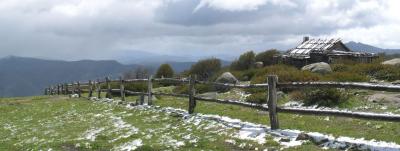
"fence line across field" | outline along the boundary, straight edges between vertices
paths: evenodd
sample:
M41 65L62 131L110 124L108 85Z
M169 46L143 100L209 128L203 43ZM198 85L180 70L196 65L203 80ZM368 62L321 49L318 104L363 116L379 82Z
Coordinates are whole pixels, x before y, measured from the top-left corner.
M138 104L144 104L145 102L144 98L147 96L147 105L153 105L152 95L180 97L188 98L188 110L189 114L193 114L198 100L199 101L212 102L216 103L243 106L269 112L269 118L271 126L271 129L279 129L278 112L287 113L301 114L322 115L346 117L368 119L390 121L400 122L400 115L396 115L380 114L364 112L356 112L336 110L302 109L304 108L277 107L277 93L278 89L292 89L315 88L340 88L361 89L385 91L400 92L400 86L396 85L385 85L373 83L351 82L301 82L279 83L277 75L267 75L267 83L257 84L231 84L196 80L196 76L191 76L187 78L178 79L170 78L153 78L150 76L146 79L123 79L113 80L108 77L106 77L104 81L98 80L90 80L86 83L75 82L68 84L68 83L53 85L45 89L45 95L78 94L78 97L81 97L82 92L88 92L88 99L96 95L93 94L97 92L96 97L100 99L102 91L106 93L106 98L112 98L113 94L119 93L122 101L125 101L125 96L140 96ZM268 91L267 100L267 104L260 104L228 100L207 98L196 96L195 85L198 84L203 84L226 87L233 88L262 88ZM171 93L153 92L153 82L165 83L188 84L188 94L177 94ZM139 83L143 82L147 83L147 92L136 92L125 89L125 85L133 83ZM119 83L119 89L111 89L111 83ZM105 84L106 89L101 88L102 84Z

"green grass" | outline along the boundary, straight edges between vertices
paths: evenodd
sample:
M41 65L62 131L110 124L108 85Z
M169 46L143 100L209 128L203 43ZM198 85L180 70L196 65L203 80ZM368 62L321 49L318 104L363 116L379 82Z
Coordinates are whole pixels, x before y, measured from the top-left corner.
M137 150L253 150L257 148L261 150L266 148L271 149L279 149L279 144L275 143L271 138L267 138L267 144L261 145L255 142L248 140L240 140L232 136L239 130L232 128L225 128L210 121L201 121L198 126L173 114L169 114L156 110L128 109L119 105L87 101L85 98L77 98L71 99L61 96L41 96L37 97L14 98L0 99L0 150L46 150L50 149L57 150L120 150L117 147L139 139L144 143ZM92 131L102 129L93 141L84 137ZM235 140L236 144L227 143L226 139ZM176 147L176 142L181 142L182 146Z
M295 129L313 132L319 132L336 136L346 136L358 138L372 139L400 143L400 137L397 135L400 134L400 124L395 122L390 122L366 120L350 118L337 117L329 116L327 121L326 116L299 115L295 114L279 113L279 119L281 128L286 129ZM206 102L198 102L196 107L195 112L200 113L224 115L233 118L237 118L246 121L268 125L269 125L269 120L268 113L258 110L231 105L221 104ZM188 106L188 99L183 98L163 97L160 99L155 101L155 105L163 106L164 107L168 106L187 110Z

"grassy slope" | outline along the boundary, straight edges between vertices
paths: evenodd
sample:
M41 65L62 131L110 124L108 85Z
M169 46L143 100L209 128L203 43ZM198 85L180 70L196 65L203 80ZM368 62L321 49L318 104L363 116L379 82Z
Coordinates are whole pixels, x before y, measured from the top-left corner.
M185 145L179 147L179 150L198 150L202 149L209 150L249 150L257 148L261 149L266 148L279 148L278 144L274 142L269 138L266 145L262 146L254 142L241 140L235 138L230 135L238 130L234 129L224 129L220 125L206 121L201 122L198 126L185 122L182 118L152 110L129 110L124 107L102 103L95 103L82 99L68 99L65 97L52 97L43 96L39 97L33 97L0 99L0 109L2 114L0 114L0 150L26 150L30 149L37 150L41 149L46 150L50 148L54 150L109 150L121 145L138 139L142 140L144 145L139 150L178 150L174 145L178 142L184 142ZM84 138L88 131L103 129L99 134L93 142ZM232 139L236 141L235 145L224 142L228 139ZM112 142L112 139L122 137L122 138ZM238 146L243 143L246 144L243 148ZM135 128L139 129L138 133L134 133ZM121 125L120 117L125 124ZM189 135L190 133L190 138L183 138ZM197 139L197 142L189 142ZM124 138L125 135L131 133Z
M296 129L313 132L320 132L334 135L335 136L348 136L357 138L374 139L384 141L396 142L396 143L400 144L400 137L397 135L400 134L400 127L399 123L393 122L374 121L349 118L335 117L330 116L328 121L326 118L328 116L322 116L302 115L279 113L280 126L284 129ZM268 113L252 109L229 105L205 102L199 102L194 112L202 113L223 115L251 122L269 125ZM177 108L188 109L188 103L187 99L182 98L162 97L162 99L156 101L155 105L166 106L171 106Z

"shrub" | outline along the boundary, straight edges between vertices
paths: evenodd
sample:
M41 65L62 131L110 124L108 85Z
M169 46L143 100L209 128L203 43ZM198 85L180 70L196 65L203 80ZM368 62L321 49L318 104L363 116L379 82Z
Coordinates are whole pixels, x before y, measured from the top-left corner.
M306 90L304 93L304 103L306 106L313 105L324 106L328 107L339 106L342 104L346 103L349 98L349 95L342 91L338 89L330 88L326 89L322 89Z
M318 81L320 78L322 76L315 73L312 73L308 71L302 71L292 66L284 65L272 65L274 66L270 66L263 68L264 69L258 71L251 81L253 84L258 83L264 83L268 81L266 81L267 75L271 74L278 75L279 79L278 78L279 82L286 82L305 81Z
M216 91L215 87L211 85L200 84L196 84L195 87L196 93L199 94L203 93ZM183 94L189 94L189 92L188 85L178 85L180 86L176 86L173 90L174 93Z
M260 93L256 93L252 94L246 98L246 101L249 102L253 103L262 104L266 103L267 101L266 93L258 92Z
M248 51L241 55L240 55L239 59L232 62L231 66L230 66L232 70L245 70L250 69L254 66L255 60L255 53L252 51Z
M271 65L272 65L276 62L274 62L274 58L273 58L274 56L280 54L278 53L280 52L275 49L272 49L259 53L255 56L255 60L258 62L263 62L264 66Z
M335 72L328 74L324 76L323 76L321 80L326 81L330 81L347 82L364 82L369 81L370 78L364 75L351 72Z
M158 69L155 76L157 78L165 77L166 78L172 78L174 75L174 71L170 65L168 64L162 64Z
M289 97L292 99L290 100L298 101L306 99L305 98L305 96L303 92L298 90L294 90L296 91L292 91L289 93Z
M198 80L207 80L211 77L221 69L221 62L219 59L215 58L209 58L211 59L206 59L198 61L197 63L191 66L190 73L191 74L197 75Z

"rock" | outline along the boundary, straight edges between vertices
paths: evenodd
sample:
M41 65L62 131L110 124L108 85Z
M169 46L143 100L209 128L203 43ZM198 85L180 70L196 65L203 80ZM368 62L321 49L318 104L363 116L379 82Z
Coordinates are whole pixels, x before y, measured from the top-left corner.
M283 142L290 142L290 138L283 137L285 138L282 138L278 141Z
M255 68L263 68L264 66L263 62L255 62L255 65L254 63Z
M396 58L394 59L388 60L381 63L381 64L386 65L393 65L400 66L400 58Z
M371 102L377 103L381 103L398 104L400 107L400 94L381 93L378 93L368 96L367 100Z
M278 91L277 94L277 98L278 100L284 98L285 94L284 92L280 91Z
M296 141L301 140L309 140L310 138L311 137L307 134L305 133L301 133L297 136Z
M209 92L205 93L196 95L199 97L212 99L216 99L217 97L217 92Z
M235 76L233 76L230 72L226 72L224 73L217 78L216 82L223 83L237 84L239 82ZM217 91L222 92L229 91L231 88L224 86L215 86L216 90L219 90Z
M328 64L324 62L318 62L320 63L315 63L307 65L303 67L302 66L302 70L310 71L313 72L317 73L324 74L332 72L332 70L329 64Z
M400 85L400 80L397 80L390 83L397 85Z
M229 72L226 72L224 73L220 76L217 78L216 82L222 83L226 83L237 84L239 82L236 77Z

